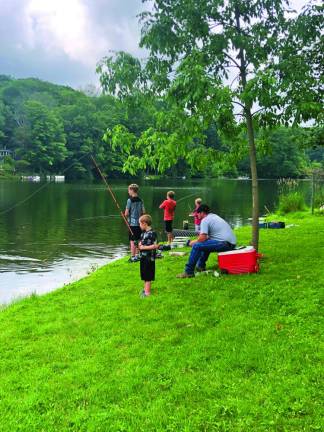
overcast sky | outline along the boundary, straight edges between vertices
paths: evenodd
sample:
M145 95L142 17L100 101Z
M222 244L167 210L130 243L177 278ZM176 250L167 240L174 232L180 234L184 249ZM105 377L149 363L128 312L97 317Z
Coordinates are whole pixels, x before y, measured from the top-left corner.
M10 75L17 78L35 77L59 84L69 85L75 88L97 82L95 71L96 63L111 50L124 50L141 57L141 52L138 47L139 37L139 27L137 15L143 8L141 0L0 0L0 74ZM291 2L295 8L301 8L307 0L293 0Z

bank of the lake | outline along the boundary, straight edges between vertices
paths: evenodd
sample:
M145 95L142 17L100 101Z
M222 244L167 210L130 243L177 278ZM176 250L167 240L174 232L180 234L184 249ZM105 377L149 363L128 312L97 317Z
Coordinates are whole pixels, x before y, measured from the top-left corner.
M0 431L7 431L209 431L321 431L321 372L320 337L322 326L319 307L324 284L324 217L300 215L287 221L292 227L282 230L261 230L261 252L265 254L260 274L239 276L203 276L187 280L176 280L175 275L182 270L186 257L166 257L157 262L157 275L152 298L141 300L138 295L142 285L139 277L137 264L128 264L125 258L105 266L84 279L44 296L33 296L8 307L0 312L0 340L1 363L0 372ZM250 236L250 227L237 229L239 244L247 243Z

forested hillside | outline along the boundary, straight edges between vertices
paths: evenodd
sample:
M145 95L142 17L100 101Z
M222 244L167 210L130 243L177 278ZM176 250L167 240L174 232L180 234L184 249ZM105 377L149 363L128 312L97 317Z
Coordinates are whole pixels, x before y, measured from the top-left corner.
M6 76L0 76L0 149L11 150L11 155L0 160L2 176L4 172L19 174L57 174L64 173L70 179L82 178L91 179L95 174L89 154L93 154L98 162L104 169L106 174L112 177L122 176L123 156L119 151L115 151L101 139L107 128L112 128L116 125L125 125L130 132L138 135L151 126L153 113L151 109L140 102L136 105L126 107L122 102L113 96L89 94L66 87L53 84L33 78L23 79L16 79ZM259 130L258 149L259 177L302 177L313 159L323 165L324 155L320 135L316 135L312 129L281 128L269 133ZM237 145L238 150L234 155L228 143L222 143L217 133L217 125L211 125L206 132L206 145L218 150L220 155L219 160L202 171L188 166L186 162L180 161L165 174L177 176L228 176L249 175L247 154ZM156 106L163 110L162 101L157 101ZM153 174L152 171L137 173L140 175Z

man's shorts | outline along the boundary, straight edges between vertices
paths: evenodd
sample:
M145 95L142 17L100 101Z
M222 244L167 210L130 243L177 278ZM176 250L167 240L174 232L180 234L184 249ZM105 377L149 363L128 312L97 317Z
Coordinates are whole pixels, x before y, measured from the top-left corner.
M165 222L165 231L168 233L172 233L173 230L172 225L173 221L171 220L167 220L163 222Z
M139 241L142 233L140 226L130 226L131 229L133 233L133 235L132 235L129 230L129 240L132 241Z

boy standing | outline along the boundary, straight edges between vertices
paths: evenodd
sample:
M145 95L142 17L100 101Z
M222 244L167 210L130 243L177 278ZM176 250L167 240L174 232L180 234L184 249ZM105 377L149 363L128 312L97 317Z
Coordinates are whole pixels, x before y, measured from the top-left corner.
M164 209L164 214L165 230L167 234L168 242L170 245L173 239L172 228L172 222L173 222L176 205L176 201L174 200L175 192L173 191L168 191L167 194L167 199L163 201L159 207L160 209Z
M142 231L141 238L139 245L140 255L140 272L141 278L144 282L144 288L141 294L142 298L150 296L151 292L151 282L155 280L155 265L156 249L158 248L157 239L157 234L152 229L152 219L150 215L146 214L139 218L140 227Z
M195 201L195 208L189 216L193 216L194 218L195 231L198 235L200 231L200 227L201 221L198 216L197 210L198 208L202 203L202 199L200 198L196 198Z
M138 194L139 186L136 184L130 184L128 187L128 191L129 197L126 204L125 215L128 219L131 230L133 234L129 232L129 236L131 256L128 262L134 262L139 261L140 258L137 255L138 250L137 245L140 239L141 235L141 230L140 226L139 221L140 216L145 213L144 205L143 201L139 198Z

